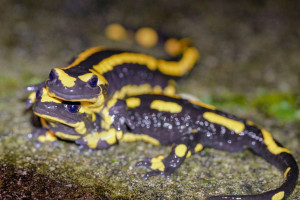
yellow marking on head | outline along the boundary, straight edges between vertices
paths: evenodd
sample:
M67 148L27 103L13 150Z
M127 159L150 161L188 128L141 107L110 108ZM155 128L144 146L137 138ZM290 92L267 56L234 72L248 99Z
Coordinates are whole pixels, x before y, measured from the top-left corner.
M74 141L80 138L82 136L77 135L73 135L64 133L59 131L58 131L54 133L56 134L55 135L59 138L65 140Z
M155 70L157 67L157 61L154 57L142 54L134 53L122 53L120 54L114 55L102 60L97 64L93 66L93 69L97 71L99 74L103 74L109 71L113 70L114 67L125 63L131 63L136 64L145 65L151 70Z
M89 73L79 76L77 77L84 82L88 82L94 75L93 73Z
M210 122L224 126L229 129L233 131L238 134L242 132L244 130L245 126L243 123L232 119L230 119L226 117L219 115L215 113L210 112L206 112L203 114L203 118L204 118Z
M99 46L97 47L92 47L80 53L77 57L71 64L66 67L62 68L63 69L68 69L79 64L79 63L83 61L88 57L95 53L100 52L98 51L104 50L104 48Z
M175 154L179 157L181 157L185 156L187 150L187 146L183 144L178 144L180 145L176 146L175 150Z
M191 151L189 150L186 156L186 158L189 158L191 155Z
M201 144L197 144L194 149L195 152L201 152L199 151L203 150L203 145Z
M146 27L139 29L136 33L135 38L139 45L149 48L155 46L157 44L158 40L158 36L155 30L151 28Z
M281 153L285 152L290 154L290 151L287 149L283 147L278 146L275 142L271 134L267 131L263 129L261 129L262 134L264 139L264 143L265 143L267 147L270 152L276 155Z
M159 111L175 113L178 113L182 111L182 106L174 102L170 102L159 100L156 100L152 101L152 102L150 106L151 109L155 109Z
M48 141L49 142L53 142L57 140L57 138L53 135L52 131L47 131L45 135L41 135L38 137L38 141L42 142L43 143Z
M151 168L154 170L164 171L165 167L165 166L162 161L164 158L165 157L161 155L156 157L155 157L151 159Z
M127 97L126 102L127 107L131 108L135 108L139 106L140 106L141 100L140 99L135 97L130 97L132 98L128 98Z
M197 49L193 47L188 47L184 52L181 60L177 62L175 61L158 60L158 70L165 74L173 76L182 76L188 72L195 64L199 58L199 53Z
M49 96L46 89L44 88L42 89L41 102L49 102L60 103L58 104L62 103L62 100L55 98Z
M137 134L129 133L125 133L121 139L120 138L120 142L128 142L143 141L149 143L153 145L160 145L160 142L156 139L145 134Z
M282 192L279 192L272 196L272 200L282 200L284 197L284 193L285 195L284 191L280 191Z
M127 33L125 29L122 25L118 24L112 24L108 25L105 29L105 33L106 37L112 40L123 40L127 38Z
M75 86L75 84L76 78L69 76L66 72L61 69L57 68L54 69L58 76L58 78L61 82L64 87L71 87Z
M201 106L202 107L212 110L215 110L217 108L215 106L207 104L203 102L191 100L189 100L190 103Z
M283 176L285 180L285 178L286 178L288 173L291 169L291 167L288 167L285 171Z

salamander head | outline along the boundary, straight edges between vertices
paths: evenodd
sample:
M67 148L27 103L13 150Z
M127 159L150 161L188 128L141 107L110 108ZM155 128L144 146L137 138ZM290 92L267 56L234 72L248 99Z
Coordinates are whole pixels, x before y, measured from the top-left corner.
M93 70L87 73L81 72L74 69L72 70L55 68L50 71L49 78L46 82L46 87L48 88L48 92L50 96L65 100L74 102L77 101L95 102L104 101L107 93L108 85L106 79Z
M74 128L77 133L81 134L85 134L94 128L93 124L96 119L96 115L83 106L78 102L68 102L55 98L49 96L46 89L44 88L36 93L36 102L33 108L34 114L51 122L57 122L68 126Z

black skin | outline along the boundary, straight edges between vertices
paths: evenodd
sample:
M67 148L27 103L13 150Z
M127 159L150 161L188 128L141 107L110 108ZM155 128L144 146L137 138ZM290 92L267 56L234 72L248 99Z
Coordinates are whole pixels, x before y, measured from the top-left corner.
M299 169L295 160L291 154L284 152L278 154L274 154L269 151L263 137L262 130L254 125L247 124L246 121L217 110L212 110L192 103L187 100L158 95L142 95L134 97L141 100L140 106L133 108L128 108L124 100L118 100L116 104L109 110L109 114L114 117L114 121L111 127L124 132L122 133L144 134L156 139L163 145L173 145L170 154L162 159L164 170L152 169L152 158L147 158L137 163L136 167L143 166L147 167L151 170L145 174L145 180L151 176L162 175L168 178L178 169L187 157L188 151L192 154L196 153L194 148L197 144L230 152L238 152L247 147L260 156L284 172L288 168L290 168L284 182L279 188L257 195L249 195L235 196L229 195L209 197L208 200L225 199L237 200L254 199L263 200L272 198L276 193L284 191L284 198L290 195L296 185L299 173ZM206 120L202 115L206 112L215 113L230 119L243 123L245 127L243 131L238 134L224 126ZM151 103L155 100L177 103L182 106L183 110L177 113L172 113L165 111L160 111L150 108ZM184 145L188 148L183 156L179 156L175 153L176 149L180 145ZM104 140L99 140L97 149L105 149L111 146ZM80 139L75 142L84 146L86 141ZM99 115L97 123L101 123L101 116ZM282 147L279 143L275 141L278 147Z

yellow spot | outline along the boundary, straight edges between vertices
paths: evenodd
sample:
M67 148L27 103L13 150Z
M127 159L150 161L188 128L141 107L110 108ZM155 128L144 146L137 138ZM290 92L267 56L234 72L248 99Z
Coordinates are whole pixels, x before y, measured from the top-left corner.
M284 191L280 191L282 192L279 192L272 196L272 200L282 200L284 197Z
M254 124L252 121L248 120L247 119L246 123L251 126L255 125Z
M116 138L117 134L116 136L117 132L116 129L109 129L109 130L101 132L100 135L100 139L104 140L109 144L111 145L116 143L117 142Z
M161 86L157 85L158 86L154 86L153 91L153 93L157 94L161 94L162 93L162 89Z
M108 26L107 26L105 30L105 33L106 37L107 37L112 40L123 40L127 38L127 33L125 29L122 25L118 24L112 24Z
M291 152L288 149L281 147L278 146L275 142L271 134L267 131L263 129L261 129L262 134L264 139L264 143L265 143L267 147L270 152L276 155L284 152L289 153Z
M88 147L94 149L96 148L99 140L100 140L100 136L99 133L94 133L92 134L87 134L84 138L87 142Z
M181 52L182 54L183 48L182 43L178 40L174 38L171 38L167 40L164 47L166 52L170 55L173 56L178 56Z
M127 107L131 108L135 108L139 106L141 102L142 101L138 98L134 97L130 98L128 98L126 99L126 103Z
M76 135L72 135L61 132L57 131L59 132L55 132L55 135L59 138L65 140L74 141L80 138L82 136Z
M122 138L121 137L120 142L128 142L143 141L149 143L153 145L160 145L160 142L156 139L145 134L139 134L128 133L124 134Z
M205 112L203 115L204 118L209 121L213 123L215 123L224 126L229 129L233 131L238 134L242 132L244 130L245 126L243 123L235 120L230 119L212 112Z
M167 85L169 86L165 87L164 92L164 94L171 95L175 94L176 92L175 86L173 85Z
M195 152L199 152L203 149L203 145L201 144L197 144L194 149Z
M36 92L34 92L30 93L30 95L28 96L28 100L29 100L34 103L36 100Z
M288 173L291 169L291 167L288 167L284 173L283 177L284 175L284 180L286 178Z
M74 126L75 126L75 131L80 134L85 134L87 130L85 126L85 124L82 120L81 122L77 122Z
M176 146L175 150L175 154L179 157L183 157L186 153L187 149L187 146L183 144L178 144L180 145Z
M156 45L158 41L158 36L155 30L151 28L146 27L139 29L136 33L136 37L135 35L136 40L140 45L148 48L152 47Z
M49 142L53 142L57 140L57 138L53 135L52 131L47 131L45 135L41 135L38 137L38 141L42 142L43 143L48 141Z
M42 91L41 102L50 102L59 103L59 105L62 101L62 100L55 98L49 96L46 89L44 87Z
M155 70L157 67L157 60L153 57L147 55L135 53L122 53L120 54L114 55L102 60L97 64L93 66L93 69L97 71L99 74L103 74L114 69L115 66L120 65L124 63L131 63L136 64L145 65L151 70Z
M199 58L199 53L197 49L193 47L188 47L184 52L182 57L180 61L176 62L177 61L173 61L159 60L157 66L158 64L158 70L167 75L176 76L182 76L190 70L195 64Z
M182 106L174 102L168 102L160 100L156 100L152 101L152 102L150 106L151 109L155 109L159 111L175 113L178 113L182 111Z
M89 73L79 76L77 77L84 82L88 82L94 75L93 73Z
M152 164L151 167L154 171L155 170L164 171L165 167L165 166L162 161L164 158L165 157L161 155L153 158L152 157L151 164Z
M73 87L75 84L76 78L70 76L64 71L58 68L56 68L54 69L58 76L58 78L65 87Z
M88 57L95 53L100 52L98 51L104 50L104 48L99 46L97 47L92 47L80 53L77 57L69 66L62 68L63 69L68 69L79 64L79 63L83 61Z
M189 102L191 102L193 104L198 105L205 108L213 110L217 109L216 108L215 106L204 103L199 101L189 100Z
M186 154L186 158L189 158L191 155L191 151L188 151L187 156Z

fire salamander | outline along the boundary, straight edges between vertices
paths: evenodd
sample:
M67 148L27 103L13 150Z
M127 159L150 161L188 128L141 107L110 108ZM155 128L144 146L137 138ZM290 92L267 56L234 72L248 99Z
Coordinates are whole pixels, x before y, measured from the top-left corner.
M68 101L85 103L93 112L99 112L106 99L115 98L124 98L125 96L149 93L153 92L155 93L174 94L176 82L179 78L187 74L193 67L199 58L199 54L196 48L189 46L188 42L184 39L178 40L170 38L165 42L166 50L172 56L170 60L157 59L151 56L145 54L116 50L112 50L101 47L93 47L82 52L75 58L71 61L69 65L63 68L55 68L51 70L48 80L42 83L25 88L26 91L35 91L29 97L27 107L30 107L34 100L36 91L46 86L50 96ZM144 28L137 31L137 39L140 44L149 47L154 43L158 41L156 32L152 29L148 28ZM152 42L152 37L157 37ZM116 38L116 36L111 37Z
M156 145L171 145L172 147L169 155L165 156L161 155L151 158L147 158L137 163L136 166L143 166L147 167L151 170L145 174L145 180L152 176L162 175L168 178L181 166L185 159L207 147L223 150L230 152L237 152L241 151L246 147L262 157L282 171L284 180L283 184L278 188L256 195L228 195L208 197L207 200L220 200L224 199L239 200L248 200L252 199L261 200L279 200L287 198L292 192L296 185L299 173L297 164L290 151L278 143L271 135L268 131L255 125L250 121L241 119L233 115L228 114L218 110L213 106L194 101L182 99L176 96L152 95L146 95L133 96L122 99L112 99L107 101L99 114L90 111L86 106L76 102L67 102L48 96L46 88L37 93L37 100L33 108L34 113L47 121L47 130L52 132L58 137L69 140L74 141L78 144L94 149L106 149L120 142L132 142L140 140Z

